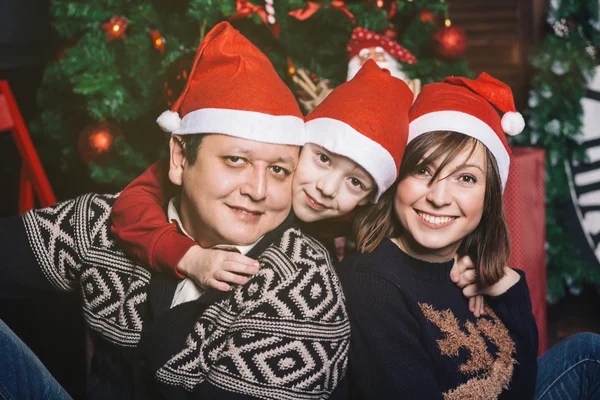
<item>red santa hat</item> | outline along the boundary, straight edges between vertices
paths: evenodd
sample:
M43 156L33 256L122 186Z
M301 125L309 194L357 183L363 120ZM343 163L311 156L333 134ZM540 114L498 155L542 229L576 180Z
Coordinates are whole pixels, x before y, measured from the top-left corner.
M424 85L409 113L410 125L408 142L423 134L433 131L452 131L464 134L477 139L485 145L495 157L498 166L503 187L505 186L508 176L511 152L508 144L506 135L517 135L523 130L525 125L522 115L516 111L512 92L509 86L485 73L481 73L476 80L459 77L448 77L441 83L433 83ZM502 113L502 117L498 114L498 110Z
M280 78L267 57L227 22L221 22L212 29L200 43L186 86L171 110L161 114L157 122L164 131L180 135L210 133L222 134L269 143L292 145L304 145L304 127L303 116L293 94Z
M382 193L391 186L397 177L401 159L408 139L408 111L413 101L413 94L405 82L390 75L389 71L382 69L372 60L368 60L354 78L338 87L310 114L305 118L306 142L317 144L334 153L345 156L356 162L370 174L377 185L376 202Z
M403 63L413 64L417 61L415 56L405 48L392 39L361 27L358 27L353 30L351 39L347 46L349 57L351 59L358 54L362 49L372 47L381 47L389 54L397 60Z

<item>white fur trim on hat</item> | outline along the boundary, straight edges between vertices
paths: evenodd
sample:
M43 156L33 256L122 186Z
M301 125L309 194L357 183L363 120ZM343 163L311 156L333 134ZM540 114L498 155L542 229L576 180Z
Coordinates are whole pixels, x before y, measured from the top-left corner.
M477 139L483 143L494 156L498 166L503 188L505 187L508 176L510 161L510 157L507 150L495 131L491 127L481 120L469 114L457 111L439 111L422 115L411 122L409 126L409 133L408 144L417 137L425 133L433 131L452 131L464 134Z
M502 117L501 121L501 125L503 130L506 134L511 136L515 136L522 132L525 126L525 122L522 115L518 112L512 112L510 111L505 113Z
M191 134L200 134L207 133L222 134L257 141L276 144L304 146L305 140L304 120L296 116L284 115L273 115L251 111L211 108L205 108L190 112L183 117L180 128L171 132L178 135Z
M397 176L397 168L392 156L385 148L342 121L330 118L317 118L306 123L306 143L313 143L323 147L329 151L349 158L358 164L368 172L374 180L377 186L377 191L374 202L378 201L379 197L393 184Z
M160 115L156 121L162 130L166 132L172 132L180 128L181 124L181 119L178 113L169 110L164 112Z

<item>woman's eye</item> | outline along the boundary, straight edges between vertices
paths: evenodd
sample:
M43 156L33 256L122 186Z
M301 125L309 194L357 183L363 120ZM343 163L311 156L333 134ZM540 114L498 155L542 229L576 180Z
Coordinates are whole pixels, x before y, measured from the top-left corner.
M459 178L462 182L467 183L471 183L473 184L477 182L477 180L475 177L467 175L464 175Z
M421 168L416 171L417 176L418 175L430 175L430 173L428 169L426 168Z

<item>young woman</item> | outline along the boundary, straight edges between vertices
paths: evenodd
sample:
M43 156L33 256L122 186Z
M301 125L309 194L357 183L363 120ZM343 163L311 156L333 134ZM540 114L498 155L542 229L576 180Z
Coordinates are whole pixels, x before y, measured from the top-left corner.
M509 254L508 232L502 205L502 192L507 179L510 156L505 134L518 134L524 127L522 118L515 110L511 91L506 85L484 73L477 79L447 78L444 82L425 85L410 112L409 143L404 155L397 184L390 188L378 203L357 217L355 222L359 247L364 253L345 259L339 268L352 328L349 372L350 393L357 399L443 399L533 398L534 392L550 395L549 383L563 372L575 371L576 360L561 371L549 371L559 363L556 356L548 357L539 368L549 374L536 390L537 361L537 332L524 273L505 267ZM469 255L476 266L474 273L478 283L469 290L486 296L483 316L477 317L470 312L468 302L461 291L447 276L455 257ZM582 360L594 352L600 342L595 338L571 359ZM501 119L496 109L505 113Z

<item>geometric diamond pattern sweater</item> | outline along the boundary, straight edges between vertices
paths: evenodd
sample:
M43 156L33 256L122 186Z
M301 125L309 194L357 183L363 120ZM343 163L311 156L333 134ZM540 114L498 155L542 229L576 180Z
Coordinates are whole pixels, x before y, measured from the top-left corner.
M449 277L453 262L430 263L410 257L391 241L386 239L372 253L355 255L345 258L338 269L346 297L352 332L348 378L350 397L360 399L531 399L535 386L537 366L537 330L531 310L531 304L524 274L518 270L522 279L500 296L485 298L485 314L477 319L468 309L468 301Z
M168 274L151 272L126 255L115 242L110 232L111 207L117 195L88 194L47 208L28 212L24 216L0 220L0 294L18 294L23 288L74 291L80 293L84 318L94 337L95 350L88 385L89 399L200 398L321 399L340 394L345 375L350 339L350 327L339 280L333 269L329 254L321 244L297 228L289 217L280 227L264 236L248 255L261 263L260 271L246 283L227 292L209 291L198 300L169 308L178 280Z

